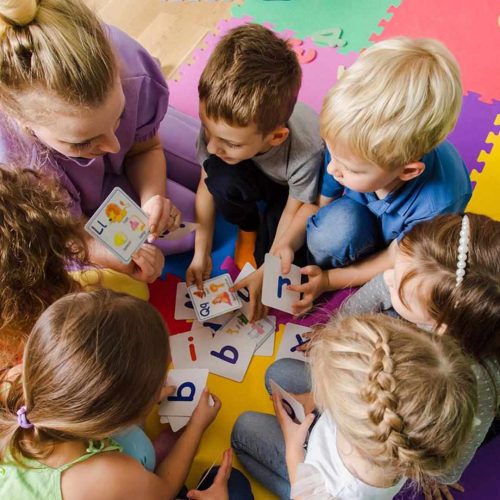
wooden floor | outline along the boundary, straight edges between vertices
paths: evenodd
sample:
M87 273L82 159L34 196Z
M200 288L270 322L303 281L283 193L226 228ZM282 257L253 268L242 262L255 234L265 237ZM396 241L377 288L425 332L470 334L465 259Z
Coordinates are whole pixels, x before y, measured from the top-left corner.
M107 23L118 27L138 40L152 55L160 60L164 75L168 78L174 78L178 69L184 62L188 62L191 52L200 45L203 39L210 31L214 31L217 23L221 20L229 17L231 7L236 1L219 0L205 1L117 0L85 0L88 5Z

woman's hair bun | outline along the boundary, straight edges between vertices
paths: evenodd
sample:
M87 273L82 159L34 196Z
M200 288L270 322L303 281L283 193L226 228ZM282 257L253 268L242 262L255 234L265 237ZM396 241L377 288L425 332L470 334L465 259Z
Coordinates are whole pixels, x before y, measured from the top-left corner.
M38 0L0 0L0 15L7 24L22 26L26 25L32 22L36 15L38 8Z

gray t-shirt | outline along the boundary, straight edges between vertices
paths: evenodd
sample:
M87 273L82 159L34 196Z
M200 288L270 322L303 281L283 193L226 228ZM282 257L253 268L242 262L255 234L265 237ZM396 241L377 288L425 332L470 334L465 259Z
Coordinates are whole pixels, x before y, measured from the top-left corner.
M267 152L256 156L251 159L260 170L276 183L289 186L289 195L294 199L307 203L314 202L317 198L319 179L322 169L324 147L319 132L319 120L316 112L301 102L297 102L287 125L290 131L289 138L282 144L272 148ZM197 159L201 165L209 157L202 129L201 128L197 143Z

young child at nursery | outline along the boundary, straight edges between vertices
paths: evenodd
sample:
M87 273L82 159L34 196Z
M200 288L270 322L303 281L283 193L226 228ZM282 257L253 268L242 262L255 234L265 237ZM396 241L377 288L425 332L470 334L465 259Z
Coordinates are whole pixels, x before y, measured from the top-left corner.
M178 228L181 219L194 220L194 192L170 179L166 183L166 162L160 134L160 126L168 107L168 88L157 63L137 42L116 28L102 24L90 9L80 0L26 0L21 2L1 2L0 7L0 100L2 111L0 118L0 159L5 163L16 163L45 171L54 170L70 196L70 210L76 215L91 216L115 186L122 187L149 215L150 243L166 229ZM90 261L98 265L130 274L145 282L154 281L160 274L165 260L157 245L167 254L191 249L195 239L192 235L174 242L157 241L154 246L146 244L138 251L131 264L124 264L96 240L88 237ZM199 166L193 163L194 177L199 178Z
M216 209L228 220L244 231L258 230L254 257L258 266L262 265L265 252L273 252L281 237L297 223L296 215L302 205L315 202L323 155L323 145L319 135L319 121L315 112L303 104L296 102L301 83L301 69L295 54L282 39L263 26L250 24L234 29L221 39L210 57L199 81L200 115L202 125L198 141L198 159L203 168L196 196L196 219L201 224L195 239L195 254L186 274L186 282L201 285L202 280L209 277L211 270L211 254ZM255 319L263 315L260 293L262 285L262 267L236 287L248 287L250 292L250 308Z
M68 266L84 267L87 263L86 246L80 223L67 211L68 197L53 177L22 168L11 169L0 165L0 373L20 362L26 337L41 313L53 302L64 295L80 288L67 271Z
M320 116L321 134L328 148L320 194L320 209L307 221L307 230L286 235L276 253L286 259L307 240L307 247L315 265L302 269L309 282L291 289L304 293L302 300L295 304L295 313L302 313L309 309L316 298L325 291L361 285L392 266L394 249L398 241L417 223L444 213L462 212L471 196L471 186L467 170L457 151L445 138L454 127L461 108L462 91L458 66L452 55L440 42L430 39L410 39L401 37L379 42L364 51L326 96Z
M159 465L155 474L147 471L139 462L121 452L120 446L110 437L142 421L161 398L173 393L176 388L164 385L168 353L168 338L162 319L154 308L144 301L126 295L104 290L66 295L50 306L37 321L26 344L22 368L4 378L0 402L0 454L1 460L0 497L5 498L121 499L125 498L174 499L182 488L203 433L215 418L221 406L220 400L213 395L214 404L210 405L209 392L205 390L185 430L170 453ZM231 452L226 452L222 466L208 491L193 491L188 494L191 498L228 498L227 481L231 471ZM235 480L243 494L237 498L250 498L246 479L241 475Z
M241 462L254 477L281 498L308 499L392 499L408 478L421 485L445 473L451 467L463 447L472 427L477 400L476 382L469 362L454 339L449 336L433 336L404 321L378 314L332 320L322 328L310 351L314 400L321 413L315 421L313 413L309 413L302 424L296 423L289 417L279 397L273 396L276 416L248 411L239 417L232 432L232 445Z
M475 360L472 367L477 380L478 392L478 403L476 424L454 467L440 478L442 491L446 490L446 484L452 484L458 481L484 439L500 407L500 287L500 261L499 257L500 239L500 222L483 215L468 213L463 216L456 214L443 215L416 225L403 237L396 249L394 267L371 280L342 305L340 312L344 316L378 311L398 316L440 335L455 337L465 352ZM299 360L283 359L272 364L266 374L266 384L270 392L269 380L273 379L285 389L296 394L309 393L311 386L307 364Z

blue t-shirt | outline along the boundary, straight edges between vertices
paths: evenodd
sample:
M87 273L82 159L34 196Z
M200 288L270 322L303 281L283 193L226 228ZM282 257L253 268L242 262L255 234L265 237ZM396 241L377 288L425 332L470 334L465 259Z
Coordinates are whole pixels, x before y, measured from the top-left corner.
M471 196L472 190L468 172L462 159L454 147L449 142L445 141L423 157L421 161L425 164L425 170L421 175L405 183L382 199L379 199L375 193L361 193L342 186L328 173L326 168L331 159L330 153L326 150L325 157L323 178L321 188L321 194L326 197L337 198L344 195L364 205L377 216L381 223L381 227L384 239L388 246L393 239L400 240L414 225L420 222L431 219L440 214L463 212Z

